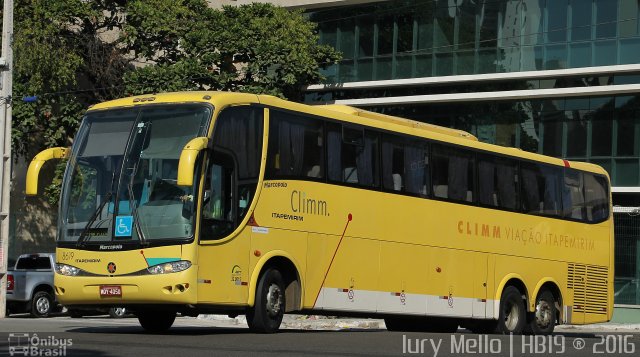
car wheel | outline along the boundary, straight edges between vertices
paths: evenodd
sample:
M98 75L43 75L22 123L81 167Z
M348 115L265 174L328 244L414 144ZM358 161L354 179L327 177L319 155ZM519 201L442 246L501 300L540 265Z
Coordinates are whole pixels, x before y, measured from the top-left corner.
M126 308L122 307L113 307L109 309L108 314L113 318L123 318L127 313Z
M269 269L261 275L257 288L254 306L250 308L246 316L249 327L252 331L262 333L273 333L277 332L282 321L286 304L285 299L285 293L284 280L280 272L276 269Z
M53 306L53 299L50 294L44 291L39 291L34 294L31 302L31 306L30 313L32 317L41 318L48 317L52 310Z

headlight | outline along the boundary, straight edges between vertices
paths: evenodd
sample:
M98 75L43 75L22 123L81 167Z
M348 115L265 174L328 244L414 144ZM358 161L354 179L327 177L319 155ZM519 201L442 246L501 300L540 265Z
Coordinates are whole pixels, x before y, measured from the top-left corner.
M191 261L180 260L182 261L178 261L172 262L159 264L148 268L147 269L150 274L161 274L174 273L186 270L191 266Z
M55 266L55 270L57 274L68 276L74 276L78 275L81 271L79 268L64 264L58 263Z

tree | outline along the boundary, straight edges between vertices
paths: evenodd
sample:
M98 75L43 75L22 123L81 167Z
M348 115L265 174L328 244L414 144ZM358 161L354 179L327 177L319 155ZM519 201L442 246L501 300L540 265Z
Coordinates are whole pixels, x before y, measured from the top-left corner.
M320 82L323 78L319 70L336 62L341 55L329 46L319 45L315 25L305 19L300 10L291 11L268 4L255 4L224 8L220 10L209 8L205 0L16 0L14 95L14 123L13 140L15 152L23 156L32 145L32 151L58 145L69 145L85 108L94 103L130 94L198 89L268 93L294 100L301 100L300 86ZM29 103L21 101L22 96L37 95L37 101Z
M301 86L319 82L323 79L320 69L336 62L341 56L331 46L319 45L315 25L305 19L300 10L291 11L268 4L254 4L237 7L226 6L221 10L207 8L200 0L187 0L180 2L181 6L161 0L133 2L125 31L125 39L136 55L154 61L155 65L143 67L127 73L124 78L128 91L133 93L201 89L266 93L294 100L301 100Z
M209 8L204 0L16 0L14 51L15 55L14 88L13 148L16 154L29 157L45 147L70 145L84 110L91 104L131 94L198 89L267 93L294 100L301 100L300 86L322 81L320 69L336 62L341 57L332 47L319 45L314 24L306 20L300 11L291 11L268 4L256 4L224 8L220 10ZM48 191L52 202L56 200L62 169L58 168L56 178ZM38 96L35 102L22 102L22 96Z

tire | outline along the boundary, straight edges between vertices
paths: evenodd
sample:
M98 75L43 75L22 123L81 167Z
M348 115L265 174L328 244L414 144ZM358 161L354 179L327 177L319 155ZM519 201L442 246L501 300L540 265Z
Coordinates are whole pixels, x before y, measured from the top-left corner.
M249 327L251 331L259 333L274 333L278 331L283 318L286 305L286 301L284 281L280 272L276 269L269 269L261 275L257 288L254 306L249 309L246 316Z
M171 327L175 320L176 316L176 312L174 311L152 310L154 311L139 311L137 315L140 324L144 330L150 333L160 333L165 332Z
M504 289L500 301L499 319L498 317L496 332L499 334L513 334L518 335L522 333L526 325L526 320L525 305L520 291L515 286L509 286Z
M48 317L51 312L53 308L53 299L50 294L45 291L37 291L34 295L31 301L31 305L30 312L31 316L37 318L43 318Z
M122 307L113 307L109 309L108 313L110 317L115 318L121 318L125 317L127 313L126 308Z
M526 331L536 335L547 335L552 334L557 320L558 312L555 305L555 299L553 295L550 291L545 289L541 291L536 299L536 312L529 314L529 321Z

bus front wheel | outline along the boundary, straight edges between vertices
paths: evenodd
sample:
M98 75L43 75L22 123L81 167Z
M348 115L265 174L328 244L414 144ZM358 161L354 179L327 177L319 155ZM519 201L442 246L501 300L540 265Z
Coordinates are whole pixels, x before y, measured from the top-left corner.
M284 280L280 272L276 269L269 269L261 275L257 288L254 306L249 309L246 316L249 327L252 331L262 333L272 333L277 332L282 321L286 304L285 297L285 293Z
M144 330L148 332L155 333L159 333L167 331L171 327L174 322L177 314L173 311L138 311L137 316L139 321Z
M507 286L503 292L500 301L500 307L497 328L497 333L508 334L512 333L517 335L522 333L526 323L525 307L521 292L515 286Z

